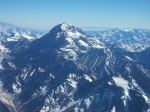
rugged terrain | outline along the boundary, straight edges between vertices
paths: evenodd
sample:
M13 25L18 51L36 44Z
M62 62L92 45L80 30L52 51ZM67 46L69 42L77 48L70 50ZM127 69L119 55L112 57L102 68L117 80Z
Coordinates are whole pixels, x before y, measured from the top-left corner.
M2 29L0 35L1 40L0 49L0 79L1 83L0 94L0 106L7 111L15 112L146 112L150 111L150 49L149 45L150 37L150 31L134 29L116 29L109 31L101 32L95 36L89 35L82 31L81 29L67 23L63 23L56 26L50 30L50 32L40 37L40 33L36 33L34 36L27 33L28 36L21 35L17 36L4 36ZM32 38L27 38L29 35Z

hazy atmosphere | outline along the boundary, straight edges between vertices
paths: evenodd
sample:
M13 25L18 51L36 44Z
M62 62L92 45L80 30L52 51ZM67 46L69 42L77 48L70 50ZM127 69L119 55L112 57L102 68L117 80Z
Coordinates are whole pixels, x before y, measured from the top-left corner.
M88 27L92 27L93 28L98 29L94 27L123 28L141 28L150 29L150 12L149 14L150 8L150 1L148 0L1 0L0 3L0 20L2 21L11 23L20 26L29 28L40 29L48 30L52 27L59 23L67 22L72 24L87 29L85 28L91 29Z

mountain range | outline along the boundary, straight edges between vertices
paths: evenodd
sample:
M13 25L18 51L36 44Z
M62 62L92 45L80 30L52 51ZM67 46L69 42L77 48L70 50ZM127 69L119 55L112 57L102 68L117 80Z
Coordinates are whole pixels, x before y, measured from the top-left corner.
M150 110L150 43L150 31L138 29L115 29L107 31L102 31L92 35L87 34L79 28L67 23L58 24L54 27L46 34L31 31L11 25L0 23L0 111L3 112L149 112Z

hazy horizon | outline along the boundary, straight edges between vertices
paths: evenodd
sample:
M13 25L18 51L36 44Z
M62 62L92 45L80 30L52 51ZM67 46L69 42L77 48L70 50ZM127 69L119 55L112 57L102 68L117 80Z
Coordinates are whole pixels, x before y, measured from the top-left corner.
M17 0L10 1L12 0L1 0L0 3L0 14L1 12L0 20L9 23L19 26L27 28L46 30L48 31L49 30L56 25L65 22L70 23L78 27L90 29L94 28L94 30L97 26L97 29L102 28L137 28L150 29L150 13L149 15L150 6L149 8L150 1L146 0L128 0L124 1L118 0L112 0L114 1L106 0L95 1L89 0L75 0L77 1L71 0L70 1L64 0L43 0L45 1L37 0L27 0L23 1Z

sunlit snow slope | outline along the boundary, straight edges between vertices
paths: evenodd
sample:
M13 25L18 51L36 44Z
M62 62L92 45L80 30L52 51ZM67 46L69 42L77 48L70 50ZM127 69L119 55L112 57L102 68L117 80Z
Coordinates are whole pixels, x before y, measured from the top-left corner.
M95 36L88 35L79 28L66 23L62 23L52 28L49 32L40 38L37 38L32 40L24 39L17 39L17 44L9 41L5 41L5 44L1 44L1 52L8 52L6 53L2 53L0 74L0 79L2 86L1 90L8 96L6 97L2 96L0 99L6 107L7 106L5 102L3 102L2 98L7 99L16 112L148 112L150 108L150 49L148 41L149 37L148 36L149 31L140 33L140 30L121 30L117 29L99 34ZM132 41L135 42L133 48L131 44ZM137 46L136 46L136 42L142 44ZM143 47L145 41L146 47ZM123 46L129 46L130 48Z

